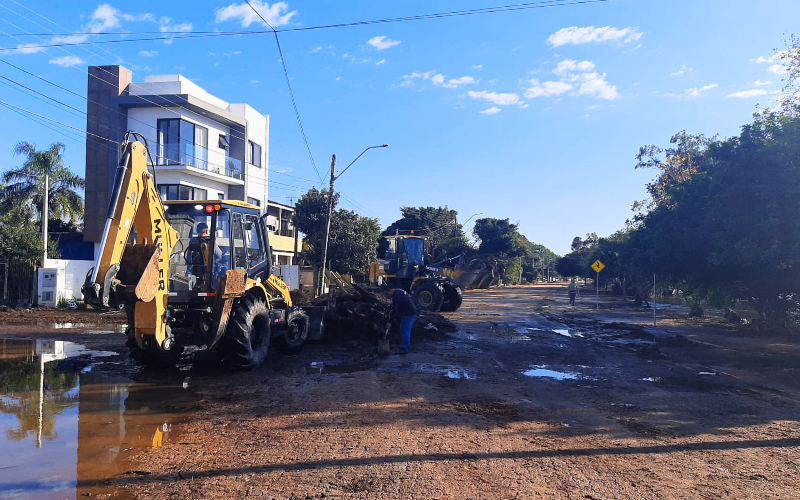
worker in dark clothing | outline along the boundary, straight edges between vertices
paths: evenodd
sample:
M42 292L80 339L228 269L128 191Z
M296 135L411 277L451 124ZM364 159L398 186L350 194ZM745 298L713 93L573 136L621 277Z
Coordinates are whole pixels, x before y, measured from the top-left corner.
M412 299L408 293L401 289L389 288L383 291L385 296L392 299L392 309L391 318L400 320L401 346L399 354L407 354L410 348L411 332L413 325L417 315L417 311ZM391 327L391 322L387 324L387 329Z

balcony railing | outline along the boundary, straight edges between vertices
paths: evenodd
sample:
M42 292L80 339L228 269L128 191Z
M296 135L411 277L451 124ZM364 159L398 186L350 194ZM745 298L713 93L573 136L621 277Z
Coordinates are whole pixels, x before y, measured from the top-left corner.
M193 167L223 175L240 180L244 180L242 161L238 159L227 157L225 159L224 168L222 165L210 164L207 159L207 149L195 146L193 153L187 152L182 152L179 154L170 154L169 157L159 156L157 159L158 165L183 165Z

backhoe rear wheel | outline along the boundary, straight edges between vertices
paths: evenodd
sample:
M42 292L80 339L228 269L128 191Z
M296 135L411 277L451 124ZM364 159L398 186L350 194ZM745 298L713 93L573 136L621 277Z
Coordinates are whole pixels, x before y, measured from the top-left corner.
M265 359L270 345L270 321L268 308L264 299L250 294L244 294L233 307L225 335L224 363L226 367L233 369L251 369L261 364Z
M462 304L463 300L463 295L460 287L452 283L447 283L443 285L444 299L441 309L444 312L452 312L458 310Z
M412 292L414 302L419 309L435 312L440 311L443 301L443 293L439 286L433 282L424 282L415 287Z
M310 320L306 312L300 309L293 309L288 312L286 319L286 328L276 335L274 339L277 347L282 351L291 353L298 352L305 344L308 338Z

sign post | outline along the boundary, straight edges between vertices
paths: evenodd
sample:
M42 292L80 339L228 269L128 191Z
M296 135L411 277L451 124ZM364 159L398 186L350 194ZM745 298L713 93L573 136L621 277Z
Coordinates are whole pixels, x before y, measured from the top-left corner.
M601 271L605 268L605 265L598 259L591 265L592 269L596 271L597 275L596 276L596 310L599 310L599 275Z

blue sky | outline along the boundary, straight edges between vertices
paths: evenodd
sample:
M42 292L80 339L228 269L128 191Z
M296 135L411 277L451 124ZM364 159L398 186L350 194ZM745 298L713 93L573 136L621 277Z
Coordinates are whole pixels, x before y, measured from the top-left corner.
M480 211L486 217L511 218L528 238L562 254L568 252L572 237L594 231L603 237L623 227L633 201L644 197L644 185L654 173L634 170L634 156L642 144L664 144L679 130L729 137L750 119L757 103L768 105L783 83L773 55L788 34L797 33L800 3L794 0L619 0L606 2L460 17L286 33L279 36L305 130L320 176L326 180L333 152L342 168L368 146L386 143L391 147L367 152L335 185L345 195L342 206L379 219L384 227L399 217L399 206L448 206L459 211L461 222ZM119 63L133 70L135 82L151 74L182 74L224 100L247 103L271 117L270 198L283 203L322 183L309 160L295 119L273 35L251 35L28 50L0 51L0 58L85 96L88 65ZM245 4L207 1L161 3L29 2L10 0L0 0L0 47L6 49L43 39L4 36L26 32L252 30L265 28ZM253 3L276 27L286 29L504 5L506 1L377 2L371 1ZM0 170L21 164L12 154L13 145L23 139L44 147L55 141L65 141L67 162L78 174L84 171L84 141L70 129L50 123L60 134L0 106ZM85 116L36 99L0 84L0 99L79 129L85 129ZM84 111L86 101L1 63L0 74ZM94 41L110 38L95 35L72 38Z

